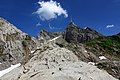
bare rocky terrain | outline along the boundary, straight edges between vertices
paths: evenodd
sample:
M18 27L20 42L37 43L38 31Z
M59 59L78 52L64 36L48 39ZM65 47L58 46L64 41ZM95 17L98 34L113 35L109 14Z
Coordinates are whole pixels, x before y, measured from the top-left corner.
M10 23L6 20L2 18L0 18L0 63L3 63L1 64L0 65L0 70L4 69L8 67L12 64L20 63L24 63L25 61L25 57L24 55L28 54L29 56L30 51L34 49L35 47L36 49L36 39L31 37L27 34L18 29L12 24Z
M33 57L23 66L21 66L15 69L1 78L1 80L117 80L106 72L106 71L98 69L97 67L84 62L79 60L77 56L71 51L68 50L64 48L60 48L59 46L55 45L55 43L51 41L46 44L45 44L35 52Z
M87 27L84 29L80 28L72 22L69 23L65 31L61 32L49 32L45 30L41 30L41 31L37 38L32 37L18 29L13 25L4 19L0 17L0 71L5 69L9 67L14 64L20 63L21 65L8 73L0 77L0 80L115 80L120 79L120 74L119 76L120 71L119 46L118 48L119 45L114 44L114 47L110 48L116 50L112 52L113 53L112 55L110 50L109 52L108 49L109 45L107 45L104 49L101 45L103 41L99 41L105 39L109 43L109 42L108 37L104 36L96 31ZM95 44L97 45L91 45L92 41L97 41ZM119 41L119 36L117 38ZM117 42L114 39L115 43ZM113 41L112 43L110 43L112 45Z

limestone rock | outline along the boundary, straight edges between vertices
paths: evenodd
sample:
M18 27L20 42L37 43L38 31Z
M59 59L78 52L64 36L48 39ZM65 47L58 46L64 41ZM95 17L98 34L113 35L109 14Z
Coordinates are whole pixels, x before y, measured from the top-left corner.
M36 43L35 39L29 36L27 36L29 35L25 33L18 29L12 24L10 23L6 20L2 18L0 18L0 62L3 64L0 64L0 70L4 69L8 67L12 64L15 64L21 62L19 63L23 63L24 59L25 50L23 45L22 42L25 41L27 42L27 47L28 47L30 51L29 52L35 48L36 48Z
M24 65L25 69L21 66L21 67L15 69L9 73L2 77L1 76L1 80L117 80L106 72L106 71L98 69L96 66L90 65L84 62L80 61L76 55L71 51L67 50L69 49L61 48L54 43L50 41L47 41L49 42L45 44L35 52L33 57L31 58L29 62ZM27 70L27 71L25 74L24 71Z

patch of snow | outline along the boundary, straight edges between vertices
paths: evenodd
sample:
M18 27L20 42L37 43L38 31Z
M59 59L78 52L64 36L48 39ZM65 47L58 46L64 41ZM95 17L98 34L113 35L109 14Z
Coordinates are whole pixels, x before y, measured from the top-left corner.
M32 51L30 52L32 53L36 51L34 50Z
M41 48L37 46L37 49Z
M87 52L86 49L84 52L88 53Z
M96 65L95 64L94 62L88 62L88 64L92 65Z
M99 56L100 61L101 60L103 60L108 59L104 56Z
M0 71L0 77L1 77L6 74L13 70L14 69L20 66L22 64L19 63L15 65L10 65L12 66L4 70Z
M48 41L52 42L50 41L55 41L57 39L61 37L61 35L59 36L54 38Z

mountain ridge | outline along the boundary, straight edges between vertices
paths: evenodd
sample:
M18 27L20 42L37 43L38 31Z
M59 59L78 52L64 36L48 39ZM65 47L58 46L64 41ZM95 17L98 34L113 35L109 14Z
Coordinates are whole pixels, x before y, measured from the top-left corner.
M111 36L105 36L92 29L87 27L88 28L83 29L78 27L72 22L70 22L70 25L69 23L66 29L71 29L71 30L67 32L68 34L70 32L70 36L68 35L68 39L66 39L66 35L66 31L62 33L63 38L65 41L61 43L56 42L56 44L60 46L61 47L67 48L68 49L72 51L78 56L80 60L87 62L94 62L99 64L96 64L98 67L107 70L108 72L109 73L115 77L119 78L120 77L119 73L120 75L120 69L116 68L119 67L120 67L119 60L120 62L120 56L119 58L120 54L119 49L120 51L119 42L119 34L118 34ZM77 38L76 35L78 36L78 34L83 32L84 33L91 33L92 30L92 34L92 35L89 35L92 36L93 34L93 36L94 38L89 38L87 41L87 37L89 37L89 36L85 36L80 39L80 41L77 41L76 38ZM103 56L104 54L105 58L106 56L108 61L105 60L105 63L103 59L103 63L100 59L99 61L99 56ZM80 32L79 33L79 28L82 31ZM82 38L83 40L83 41L81 40ZM82 48L82 50L79 49ZM95 33L95 37L94 36ZM111 67L112 65L112 69ZM72 26L72 29L71 28ZM72 41L69 41L70 40Z
M116 42L115 40L118 40L117 42L119 43L119 35L119 33L117 37L113 37L109 39L109 35L108 37L103 35L92 29L88 27L84 29L81 28L77 26L74 22L70 22L66 28L65 31L61 32L49 32L45 30L41 30L40 35L39 33L38 38L34 38L23 32L12 25L10 23L3 19L1 19L0 22L0 28L1 32L0 36L0 60L1 64L0 65L0 69L2 70L6 68L10 67L11 64L21 63L23 66L29 64L30 61L30 65L32 64L31 59L35 57L35 61L38 60L37 55L42 56L40 53L47 51L49 52L49 49L51 53L50 54L52 55L51 49L52 51L55 47L55 49L59 47L60 51L63 47L65 50L65 56L67 50L72 52L78 59L78 60L83 61L87 63L91 62L99 68L101 69L105 69L110 74L115 77L119 79L120 78L119 71L120 73L120 69L118 69L120 65L119 62L120 61L119 56L119 51L116 57L115 54L110 54L105 52L105 51L109 50L109 46L108 44L112 45L114 44L117 46L114 48L112 46L112 49L115 49L119 50L119 45L115 44ZM100 56L104 56L105 58L101 60ZM105 45L106 49L104 49L103 44ZM105 44L103 41L105 38ZM109 43L109 41L112 41L112 43ZM55 51L55 55L56 53L58 51ZM15 27L15 29L14 31L14 27ZM118 52L116 50L114 51ZM48 56L47 53L46 56ZM39 64L35 65L38 66L38 65ZM4 25L5 23L6 25ZM5 28L3 27L5 26ZM106 43L107 41L107 45ZM92 46L91 44L92 42ZM111 53L111 51L109 52ZM34 56L36 55L36 57ZM112 60L111 58L112 56ZM111 67L112 65L112 69ZM63 53L64 55L64 52Z
M24 47L24 44L25 42L31 51L32 47L34 47L36 43L35 42L34 43L35 39L31 37L27 34L18 29L12 24L10 23L6 20L2 18L0 18L0 24L1 22L0 29L0 43L3 45L0 45L0 62L4 63L0 65L0 69L3 69L10 66L11 64L15 64L19 62L23 62L24 60L23 54L24 55L26 51ZM27 42L28 41L30 42Z

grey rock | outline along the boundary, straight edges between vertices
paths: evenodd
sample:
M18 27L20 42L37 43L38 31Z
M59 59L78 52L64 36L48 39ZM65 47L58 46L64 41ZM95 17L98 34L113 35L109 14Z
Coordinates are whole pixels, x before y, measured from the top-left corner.
M4 69L8 67L12 64L15 64L21 62L19 63L23 63L25 58L25 56L24 56L26 53L25 48L22 43L24 40L27 44L27 46L29 50L28 54L29 52L30 54L30 51L36 48L36 43L37 45L35 38L33 38L29 36L27 36L29 35L25 33L18 29L12 24L10 23L6 20L2 18L0 18L0 62L3 64L0 64L0 70ZM9 64L6 64L7 63Z
M83 42L94 39L95 38L102 36L101 34L96 31L92 29L87 27L84 29L81 28L76 25L72 22L70 22L66 29L65 34L65 39L66 41L71 43L72 42L78 43L76 42L80 43Z
M106 72L106 71L98 69L98 68L92 65L90 65L84 62L80 61L76 55L71 51L68 50L64 48L61 48L58 46L54 44L56 43L52 42L54 39L49 41L41 47L38 51L34 53L34 55L30 60L29 62L24 65L27 71L24 70L23 66L20 67L15 69L9 73L0 78L2 79L1 80L33 80L80 80L78 79L85 80L117 80ZM52 48L54 49L49 49ZM42 52L40 51L43 50ZM54 71L54 75L53 73Z

